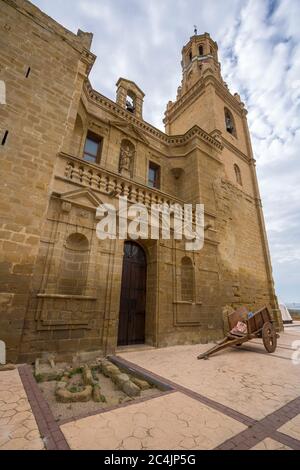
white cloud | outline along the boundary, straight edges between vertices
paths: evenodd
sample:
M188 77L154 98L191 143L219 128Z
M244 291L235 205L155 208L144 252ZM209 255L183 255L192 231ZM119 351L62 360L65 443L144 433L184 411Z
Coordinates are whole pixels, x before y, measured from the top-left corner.
M208 31L218 43L223 75L231 90L239 92L249 111L248 117L264 206L277 289L284 301L299 301L300 255L298 246L300 235L300 168L299 159L300 137L300 29L298 25L300 16L300 0L200 0L101 0L51 0L35 0L34 3L75 33L78 28L94 32L93 50L98 57L90 78L94 87L108 97L115 99L115 83L121 75L135 81L145 92L145 119L161 128L166 103L175 97L181 78L180 64L182 47L193 33L193 25L197 23L199 32Z

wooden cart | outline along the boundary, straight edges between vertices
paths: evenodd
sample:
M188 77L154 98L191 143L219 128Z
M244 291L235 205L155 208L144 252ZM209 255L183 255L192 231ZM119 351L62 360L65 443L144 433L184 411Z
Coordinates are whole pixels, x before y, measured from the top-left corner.
M228 317L230 332L235 328L239 321L247 325L247 333L228 333L224 339L208 351L199 355L197 359L208 359L208 357L228 347L235 346L239 346L248 341L255 338L262 338L265 349L269 353L275 352L277 345L277 339L279 336L276 332L270 312L267 306L254 313L249 319L249 311L243 307L230 314Z

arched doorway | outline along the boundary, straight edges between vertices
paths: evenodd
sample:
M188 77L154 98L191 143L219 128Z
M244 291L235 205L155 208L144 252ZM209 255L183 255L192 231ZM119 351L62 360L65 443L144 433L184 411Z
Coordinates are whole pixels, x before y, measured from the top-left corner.
M143 249L136 243L129 241L124 243L124 252L120 306L119 322L118 337L118 345L143 344L145 341L145 316L146 294L146 280L147 266L145 253Z

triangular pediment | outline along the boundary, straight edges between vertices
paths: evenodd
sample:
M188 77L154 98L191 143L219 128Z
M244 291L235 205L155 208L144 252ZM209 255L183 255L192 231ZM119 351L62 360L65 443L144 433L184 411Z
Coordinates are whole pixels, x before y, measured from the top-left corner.
M142 131L141 131L132 124L125 121L124 121L118 120L120 121L110 121L110 124L114 127L118 129L122 132L127 136L140 141L147 145L149 145L149 141L148 140L144 135Z
M116 84L117 87L126 85L125 86L125 88L129 88L131 89L135 92L140 95L144 98L145 94L138 85L134 82L125 78L121 77L120 77Z
M65 202L69 202L76 205L83 207L90 208L96 210L101 203L102 205L102 202L91 190L87 189L76 189L78 190L69 191L60 195L61 200Z

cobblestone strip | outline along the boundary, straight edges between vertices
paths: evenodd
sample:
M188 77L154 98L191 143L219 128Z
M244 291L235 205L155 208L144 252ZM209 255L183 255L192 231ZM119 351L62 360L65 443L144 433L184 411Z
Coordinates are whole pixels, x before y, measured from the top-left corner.
M54 417L48 404L45 400L33 376L31 369L28 365L22 365L18 367L19 374L29 401L41 435L47 450L70 450L70 448Z
M290 447L295 450L300 450L300 441L278 431L279 428L299 414L300 414L300 397L298 397L271 414L256 423L251 427L225 442L216 448L218 450L246 450L250 449L263 440L268 437L280 442Z
M300 450L300 441L296 439L281 432L277 431L272 435L272 438L286 445L294 450Z
M164 378L141 367L125 359L118 356L111 356L110 360L120 367L131 370L138 373L143 376L151 382L154 382L170 388L174 390L179 391L200 402L244 424L247 426L252 426L257 423L257 421L248 416L241 413L233 409L213 400L202 395L178 384L174 382Z

